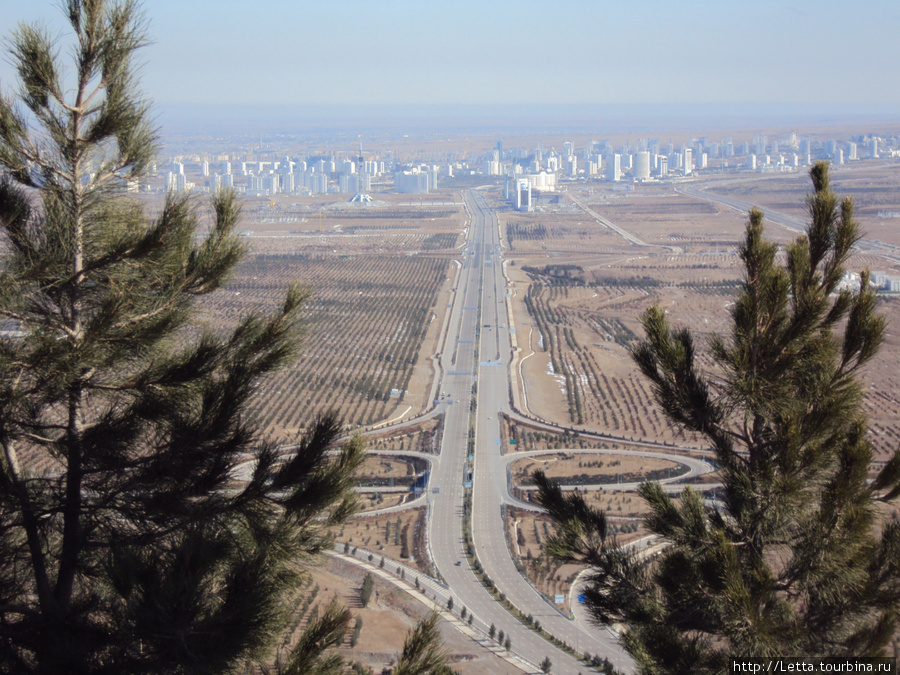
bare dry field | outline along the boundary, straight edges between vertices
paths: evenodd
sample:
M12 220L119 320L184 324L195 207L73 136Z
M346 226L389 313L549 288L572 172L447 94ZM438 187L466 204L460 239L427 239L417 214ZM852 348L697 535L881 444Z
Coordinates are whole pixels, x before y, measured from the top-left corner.
M405 458L399 456L369 455L364 462L359 474L361 484L370 487L375 487L412 485L418 475L422 473L427 467L427 463L421 459Z
M833 190L841 197L848 196L853 199L856 218L860 221L867 236L900 246L900 234L897 227L900 222L900 164L895 160L882 160L876 162L870 161L833 166L830 173ZM802 219L807 217L805 200L811 189L809 179L804 170L795 173L766 176L755 175L737 179L710 182L709 192L733 197L756 204L764 210L770 209Z
M582 449L628 450L632 446L627 443L594 439L564 430L563 432L551 432L526 423L515 422L505 415L501 415L501 448L503 453L533 451Z
M742 237L744 216L715 204L676 192L671 184L634 184L634 189L628 191L596 190L591 194L579 193L579 197L590 209L652 245L678 247L686 254L714 254L715 249L732 246ZM684 263L692 262L691 258L683 258Z
M433 310L447 278L448 264L445 260L415 256L319 255L256 255L245 262L228 285L205 302L206 308L218 325L236 322L241 315L270 311L279 303L290 283L298 279L315 290L306 307L306 334L298 360L272 378L261 388L252 408L267 435L288 438L323 411L336 408L350 425L364 426L392 417L398 409L423 407L427 393L424 381L413 392L411 382L416 367L427 370L431 365L418 359L433 322L439 320Z
M358 566L333 558L326 558L320 565L311 569L311 580L302 599L295 610L295 635L301 631L315 612L321 613L333 599L350 608L355 617L339 651L349 663L355 662L372 669L377 673L396 662L408 633L416 623L428 614L426 607L395 586L373 576L374 590L368 606L362 607L359 596L366 572ZM440 621L440 627L442 640L452 667L460 673L495 673L506 675L522 673L462 634L446 622ZM357 619L362 619L362 624L357 644L351 647L351 636ZM315 590L314 601L304 608L305 600Z
M461 244L461 234L465 224L465 218L458 199L448 198L447 202L396 205L381 199L408 195L380 195L376 205L350 205L342 202L308 205L302 202L285 203L252 201L253 207L245 210L242 225L243 234L258 253L271 253L298 249L308 252L335 253L350 249L356 252L378 253L402 251L411 254L448 255Z
M370 432L366 437L367 448L371 450L418 452L436 454L440 452L440 439L443 427L443 414L417 422L415 425L405 426L399 430L387 426L382 432Z
M382 556L387 560L395 560L414 567L427 574L431 574L431 563L427 558L424 537L425 511L421 508L402 511L395 514L373 515L358 515L346 523L337 534L336 540L351 548L358 547L371 551L377 556Z
M357 493L361 513L397 506L405 503L416 495L410 492L395 493L373 492L361 491Z
M534 484L531 476L534 471L541 470L549 477L563 484L571 484L575 483L588 485L620 482L627 483L645 480L656 480L688 472L687 466L668 460L640 456L618 455L601 455L560 453L553 455L519 459L509 466L514 487Z
M563 206L550 212L540 213L504 213L500 219L504 234L503 241L515 255L528 255L552 251L559 252L603 254L612 253L620 253L628 248L625 242L616 234L573 206Z
M590 253L593 249L572 228L555 226L559 213L528 214L534 232L545 222L544 239L510 253L515 262L505 267L513 285L512 298L519 372L522 376L528 412L570 428L608 433L627 440L653 440L691 448L700 442L673 429L652 400L652 390L631 361L627 348L642 336L641 316L652 304L663 307L673 325L690 327L694 333L702 367L714 372L715 366L704 349L712 334L728 335L731 305L742 273L736 251L745 223L740 214L673 191L672 185L639 185L634 191L582 194L578 198L593 210L654 245L635 246L620 238L622 254ZM888 333L879 356L863 373L866 390L865 407L870 419L877 459L884 459L900 445L900 407L895 366L900 354L900 298L881 296L878 307L888 320ZM800 205L792 214L803 218L804 199L810 188L808 178L802 174L757 178L755 183L736 182L731 196L774 208L793 201ZM879 194L874 208L893 209L892 203L900 200L900 170L895 166L882 176L877 170L835 172L836 191L855 182L879 188L870 194L859 188L858 195ZM872 253L855 255L848 266L851 271L866 268L900 274L892 262ZM782 228L769 227L767 233L783 243L795 236ZM863 231L875 220L861 207L859 216ZM758 200L745 192L750 183L759 186ZM580 245L587 252L573 253Z
M364 427L414 414L427 406L433 374L432 356L437 347L446 305L453 271L450 261L464 220L452 194L446 196L447 205L369 207L372 218L351 218L356 234L275 236L272 229L285 223L270 223L266 236L247 238L251 253L225 288L205 299L201 319L216 328L235 324L239 317L251 312L264 313L277 307L289 284L297 281L313 291L306 308L304 341L297 361L263 384L251 408L267 437L289 440L320 413L335 408L349 426ZM258 205L244 210L248 230L272 206ZM333 230L332 215L315 219L321 232Z
M553 525L549 520L532 512L517 509L507 513L506 518L508 536L514 556L530 581L543 594L553 600L555 595L565 595L565 601L561 606L569 610L568 593L571 585L578 573L585 568L581 565L563 564L543 554L543 542L553 534Z

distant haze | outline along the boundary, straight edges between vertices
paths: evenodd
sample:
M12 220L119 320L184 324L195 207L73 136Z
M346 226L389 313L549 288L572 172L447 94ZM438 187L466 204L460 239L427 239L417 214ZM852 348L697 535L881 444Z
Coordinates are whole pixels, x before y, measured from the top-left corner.
M894 70L900 59L900 3L891 1L765 0L743 2L703 0L626 2L505 0L273 1L257 4L227 0L147 0L144 4L153 45L143 51L142 87L158 105L162 119L186 118L202 109L224 120L269 107L269 117L281 115L272 106L328 117L328 109L359 119L376 112L380 117L447 118L535 117L567 108L569 119L596 117L595 106L643 104L656 115L673 116L712 107L714 114L761 111L797 114L898 114L900 95ZM7 37L19 21L42 21L53 36L65 34L56 0L0 0L0 34ZM0 65L0 82L7 93L14 78L6 58Z
M223 105L156 105L155 110L157 122L167 133L213 135L274 133L295 134L313 131L348 131L354 134L380 130L396 133L414 133L443 136L484 133L500 138L524 133L595 134L654 134L751 127L827 127L861 123L876 127L881 124L897 125L899 116L890 114L890 106L874 106L863 114L856 106L824 105L663 105L659 104L601 105L439 105L275 106Z

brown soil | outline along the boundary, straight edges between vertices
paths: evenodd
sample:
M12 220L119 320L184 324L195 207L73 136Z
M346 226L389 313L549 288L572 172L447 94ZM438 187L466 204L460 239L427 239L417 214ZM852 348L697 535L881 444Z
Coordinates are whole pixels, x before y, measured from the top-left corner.
M418 422L413 425L405 426L399 430L390 426L381 431L370 433L366 436L366 445L369 450L391 450L413 452L419 452L437 454L440 450L440 439L442 431L443 414Z
M362 513L396 506L404 503L415 496L412 492L396 493L372 492L359 492L358 496L360 507Z
M596 221L590 226L588 214L565 197L538 214L510 214L504 222L513 235L513 262L506 268L513 283L512 305L523 383L519 385L520 410L564 426L609 434L625 440L654 440L685 447L701 447L702 439L684 435L667 420L653 400L652 389L631 361L628 348L642 336L641 315L652 304L663 307L674 326L688 326L694 332L700 366L715 371L705 345L714 334L728 336L730 311L742 272L736 251L744 232L745 216L703 200L675 192L672 184L647 184L628 191L599 186L569 189L585 205L654 246L634 246L622 238L614 245L609 244L610 231ZM877 459L884 460L900 445L900 381L893 366L900 354L900 333L889 329L881 352L863 374L867 392L865 404ZM900 212L900 164L863 164L835 168L834 181L838 194L850 194L856 201L863 231L881 227L869 237L896 244L887 233L890 219L877 214ZM800 174L732 180L721 186L710 178L710 191L729 195L805 219L805 196L810 190L808 177ZM856 255L847 266L851 270L869 268L900 276L900 265L870 253ZM900 299L883 295L878 304L890 326L900 325ZM797 235L770 224L766 235L784 244ZM527 397L527 408L522 402L521 389ZM525 307L529 295L532 312Z
M685 472L688 468L668 460L624 455L597 455L561 453L557 455L521 459L510 465L514 485L531 484L530 475L537 470L541 470L550 478L560 481L567 478L570 483L573 477L583 478L583 484L614 482L617 478L624 482L633 482L649 477L651 481L657 472L672 471L672 475Z
M343 526L336 537L338 542L347 544L352 547L360 547L370 551L377 556L384 556L386 560L395 560L414 567L427 574L432 574L431 563L427 556L424 527L425 512L421 507L394 514L376 515L358 515Z
M316 605L324 608L334 597L351 609L354 615L362 618L363 624L356 647L350 647L351 628L340 650L348 662L357 662L378 672L396 662L408 632L429 613L426 607L393 585L374 576L374 591L367 608L360 607L359 596L365 574L363 568L331 557L324 560L322 565L313 569L309 588L319 587L316 597ZM445 621L440 621L441 635L452 667L461 673L496 673L520 675L520 672L461 633ZM306 615L298 630L305 626Z

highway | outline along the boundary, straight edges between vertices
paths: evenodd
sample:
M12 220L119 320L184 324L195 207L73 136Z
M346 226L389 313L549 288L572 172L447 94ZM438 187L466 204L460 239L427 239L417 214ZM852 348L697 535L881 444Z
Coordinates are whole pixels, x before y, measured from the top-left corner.
M466 561L462 535L464 488L471 466L467 462L472 391L477 391L477 411L474 417L473 517L472 521L474 544L479 560L500 591L524 614L531 614L549 632L582 652L602 655L627 672L633 668L631 660L609 631L571 620L542 597L516 569L507 546L501 507L507 494L506 470L501 460L499 411L510 411L509 381L510 349L506 305L506 287L501 267L497 219L478 190L465 192L466 207L471 219L450 315L445 348L441 355L442 383L440 388L447 396L441 454L434 463L430 483L428 530L427 534L432 560L455 598L455 604L464 606L486 625L493 624L510 636L513 651L532 664L538 664L548 655L554 665L552 672L562 674L586 672L588 667L542 639L507 612L480 583Z
M602 225L615 232L631 243L638 246L651 246L632 233L617 225L611 221L592 210L573 194L566 192L567 198ZM673 248L671 247L662 247L665 248Z
M711 192L718 186L742 182L738 180L730 180L704 184L702 187L696 185L682 184L677 187L675 191L697 198L721 205L746 215L755 205L747 202ZM900 263L900 247L866 238L861 238L854 247L859 251L880 256L892 263ZM799 235L805 232L807 223L803 220L769 209L758 207L763 211L765 219Z

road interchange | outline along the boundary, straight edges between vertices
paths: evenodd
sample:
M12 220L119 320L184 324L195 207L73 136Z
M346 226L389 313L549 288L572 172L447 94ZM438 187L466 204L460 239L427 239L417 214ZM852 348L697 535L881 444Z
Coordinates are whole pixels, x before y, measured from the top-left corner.
M581 673L590 669L582 662L538 636L506 610L478 579L467 558L463 534L464 504L471 490L471 535L478 562L497 589L518 611L539 621L544 630L579 651L607 658L622 672L631 672L633 664L613 631L588 624L582 611L574 621L543 596L517 569L508 546L502 506L535 507L511 496L508 474L509 463L520 457L572 451L501 454L501 417L556 429L551 425L528 419L512 408L511 396L512 326L506 280L503 272L499 222L479 189L463 193L469 222L449 306L444 310L445 325L441 348L434 357L439 373L432 388L435 407L424 414L395 425L399 428L438 414L445 415L439 456L405 452L389 453L426 459L431 463L427 492L408 503L368 513L388 513L424 505L428 508L426 540L430 556L442 580L440 597L452 597L457 608L464 607L476 617L476 626L485 632L491 623L510 637L513 652L534 670L545 657L551 658L554 673ZM655 443L640 443L648 449L636 453L680 462L689 466L689 474L662 480L673 488L686 478L711 471L712 467L704 461L663 452L674 448ZM627 489L635 485L608 486L603 489Z
M501 506L508 495L505 466L501 462L499 412L511 412L508 375L511 353L506 318L506 284L501 270L499 227L482 194L475 190L466 192L465 200L470 222L452 309L445 350L440 359L443 375L441 389L454 404L444 406L445 419L440 457L435 460L431 473L427 535L432 560L456 600L483 621L505 631L518 655L535 665L549 655L556 673L586 672L585 664L540 638L503 608L481 583L467 561L462 529L466 486L472 478L472 535L476 554L483 569L509 601L524 614L538 619L545 630L580 651L606 656L618 667L631 670L631 661L611 632L573 621L544 598L517 570L508 550Z

